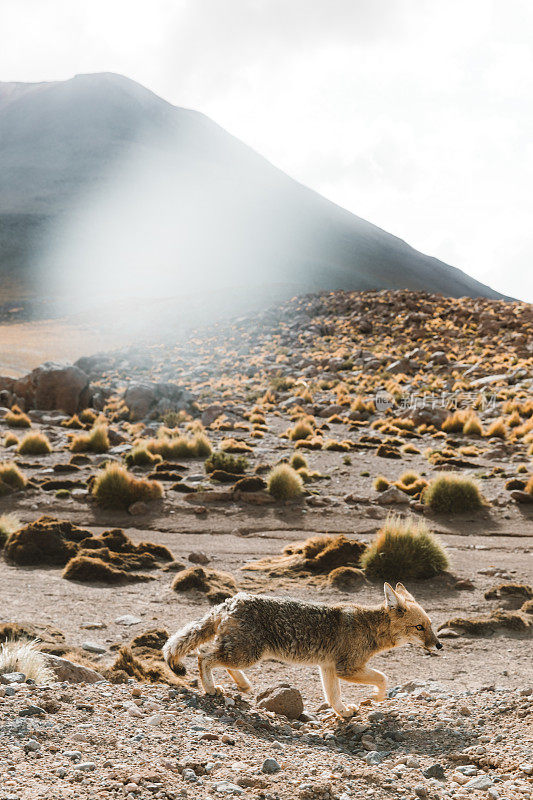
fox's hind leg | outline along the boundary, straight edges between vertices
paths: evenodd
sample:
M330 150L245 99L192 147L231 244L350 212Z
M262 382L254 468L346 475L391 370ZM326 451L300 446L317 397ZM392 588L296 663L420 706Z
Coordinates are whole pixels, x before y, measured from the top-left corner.
M251 666L259 660L258 653L254 652L248 647L244 647L233 639L223 636L214 641L214 647L206 651L199 653L198 659L200 678L204 689L207 694L223 694L223 688L214 684L212 670L216 667L224 667L241 691L248 691L252 686L240 668Z
M223 687L214 684L212 669L220 664L214 652L206 652L198 654L198 664L200 679L203 687L206 694L210 695L217 694L224 694Z

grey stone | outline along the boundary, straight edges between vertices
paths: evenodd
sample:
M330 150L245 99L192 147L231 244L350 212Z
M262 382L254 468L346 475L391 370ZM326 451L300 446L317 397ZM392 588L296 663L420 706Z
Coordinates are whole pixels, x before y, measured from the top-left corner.
M91 641L87 641L82 643L82 649L92 653L98 654L102 654L106 653L106 648L103 646Z
M24 673L18 672L11 672L9 673L2 673L1 675L2 683L8 684L19 683L23 683L26 681L26 677Z
M261 771L266 774L274 774L280 771L281 767L277 761L273 758L266 758L262 764Z
M45 654L48 665L52 668L56 676L57 680L72 683L93 683L104 680L103 675L92 669L51 654Z

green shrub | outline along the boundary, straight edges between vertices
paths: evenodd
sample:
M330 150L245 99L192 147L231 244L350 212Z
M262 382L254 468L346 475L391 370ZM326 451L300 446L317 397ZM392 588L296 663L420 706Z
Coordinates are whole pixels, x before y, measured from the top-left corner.
M235 456L223 451L214 451L205 462L205 469L206 473L212 473L216 470L220 470L233 475L243 475L248 468L248 460L243 456Z
M430 578L443 572L449 565L447 554L438 540L429 530L424 521L410 520L401 520L395 517L389 517L361 558L361 564L369 578L375 580L412 580Z
M164 495L160 482L134 478L123 466L116 463L108 463L102 471L97 475L92 488L92 493L98 504L105 508L127 509L134 503L140 501L147 501L159 499Z
M458 474L446 473L438 476L431 481L424 491L422 497L423 503L436 513L458 513L479 510L483 505L483 498L476 482L471 478Z
M301 496L303 488L303 482L301 477L290 465L282 463L272 469L267 478L267 487L270 494L275 498L279 500L287 500L299 498Z

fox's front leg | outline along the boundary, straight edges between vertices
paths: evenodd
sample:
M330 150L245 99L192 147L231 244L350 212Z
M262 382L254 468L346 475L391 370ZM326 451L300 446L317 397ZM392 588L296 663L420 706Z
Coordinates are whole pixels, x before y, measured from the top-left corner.
M386 692L387 688L387 678L382 672L365 667L354 672L336 671L337 676L345 680L350 682L376 686L377 692L372 696L372 700L381 701L385 700L387 696Z
M351 717L357 709L353 706L347 706L342 702L340 684L335 668L331 666L320 665L319 667L325 698L337 715L345 719Z

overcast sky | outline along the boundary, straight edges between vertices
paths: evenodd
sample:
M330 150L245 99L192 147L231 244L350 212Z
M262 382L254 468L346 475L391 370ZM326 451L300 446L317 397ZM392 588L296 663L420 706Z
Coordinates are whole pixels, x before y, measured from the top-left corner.
M174 104L199 109L294 177L346 208L404 239L417 248L461 268L501 291L533 302L533 1L527 0L0 0L0 81L62 80L82 72L114 71L132 77Z

